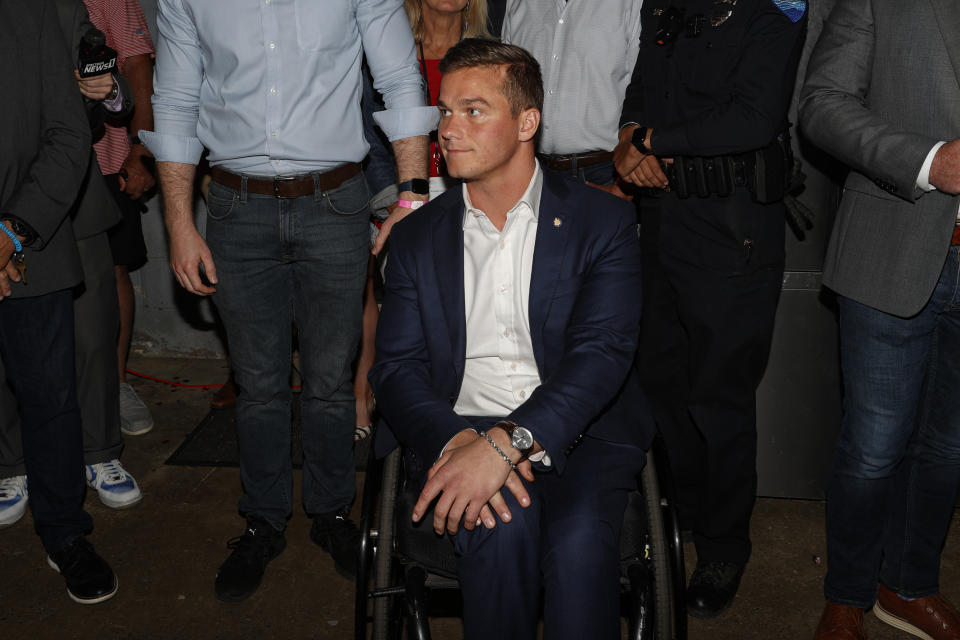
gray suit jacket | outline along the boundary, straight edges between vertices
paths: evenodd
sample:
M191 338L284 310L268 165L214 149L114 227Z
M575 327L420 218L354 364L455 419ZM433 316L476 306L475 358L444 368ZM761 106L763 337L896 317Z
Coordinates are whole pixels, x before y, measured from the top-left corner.
M29 285L13 284L13 297L35 296L71 287L83 278L72 227L68 215L86 173L90 155L91 135L72 70L76 64L70 60L53 3L49 0L3 0L0 4L0 65L5 69L7 86L16 87L16 99L0 100L0 217L13 216L30 225L38 234L38 240L25 251Z
M890 314L907 317L918 313L930 298L944 263L960 203L960 198L935 191L926 193L915 186L923 162L935 143L960 138L960 13L954 0L839 0L828 18L812 54L800 100L800 119L803 135L851 167L825 259L824 283L840 294Z

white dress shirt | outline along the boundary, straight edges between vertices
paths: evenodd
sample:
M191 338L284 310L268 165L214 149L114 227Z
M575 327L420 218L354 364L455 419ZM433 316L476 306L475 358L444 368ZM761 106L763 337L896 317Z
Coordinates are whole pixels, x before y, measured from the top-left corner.
M467 184L462 185L465 208L463 223L464 253L464 290L466 329L466 357L463 380L454 410L458 415L479 416L506 416L524 402L541 383L534 356L529 324L529 295L543 172L537 162L532 178L520 200L508 212L502 232L497 230L483 211L472 205Z

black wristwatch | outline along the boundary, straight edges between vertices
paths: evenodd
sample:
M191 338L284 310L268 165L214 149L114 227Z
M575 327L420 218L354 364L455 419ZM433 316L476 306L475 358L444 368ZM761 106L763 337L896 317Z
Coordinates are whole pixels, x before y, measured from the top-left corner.
M645 126L641 126L634 130L631 138L631 142L637 149L643 153L648 154L652 154L652 149L646 145L646 140L649 128Z
M418 195L429 195L429 181L426 179L414 179L402 182L397 185L398 192L402 193L408 191Z
M4 224L14 232L18 236L22 238L21 244L24 246L29 246L36 240L37 235L33 228L28 225L18 218L12 217L7 218L3 218Z
M527 459L532 452L534 445L534 439L530 430L511 421L501 421L494 425L495 428L499 428L505 431L510 437L512 447L521 453L521 460Z

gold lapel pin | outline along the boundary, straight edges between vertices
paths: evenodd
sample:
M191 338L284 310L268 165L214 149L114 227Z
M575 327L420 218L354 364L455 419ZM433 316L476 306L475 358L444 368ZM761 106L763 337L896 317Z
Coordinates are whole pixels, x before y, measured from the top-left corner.
M553 226L559 228L562 224L562 222L560 218L556 217L553 221Z

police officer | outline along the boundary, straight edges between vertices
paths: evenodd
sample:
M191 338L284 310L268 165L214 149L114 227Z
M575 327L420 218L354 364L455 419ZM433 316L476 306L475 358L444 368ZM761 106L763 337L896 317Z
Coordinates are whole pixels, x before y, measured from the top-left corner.
M644 313L639 364L677 481L682 525L693 530L698 562L687 592L690 615L715 617L731 604L750 553L749 523L756 492L756 438L755 393L767 361L784 265L785 208L782 199L790 163L787 113L805 32L805 0L650 0L643 5L640 54L624 101L619 142L613 158L620 178L641 188L639 203L644 261Z

